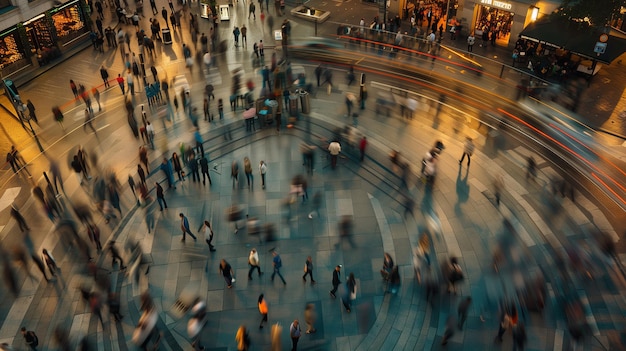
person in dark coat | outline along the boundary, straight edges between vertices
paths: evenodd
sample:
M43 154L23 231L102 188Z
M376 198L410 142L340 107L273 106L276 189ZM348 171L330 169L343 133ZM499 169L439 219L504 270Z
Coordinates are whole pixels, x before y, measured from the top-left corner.
M333 270L333 275L332 282L333 288L330 292L330 295L334 298L336 297L336 293L340 283L341 283L339 276L340 276L341 265L336 265L334 272Z
M19 210L19 209L15 203L14 202L11 206L11 212L10 210L11 217L12 217L17 221L21 231L23 232L26 230L30 230L30 228L27 224L23 216Z

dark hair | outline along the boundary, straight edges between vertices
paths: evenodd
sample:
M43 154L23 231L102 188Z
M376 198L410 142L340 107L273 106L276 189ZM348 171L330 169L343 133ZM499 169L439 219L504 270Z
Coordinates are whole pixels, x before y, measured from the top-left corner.
M261 303L264 297L264 294L260 294L258 298L258 303Z

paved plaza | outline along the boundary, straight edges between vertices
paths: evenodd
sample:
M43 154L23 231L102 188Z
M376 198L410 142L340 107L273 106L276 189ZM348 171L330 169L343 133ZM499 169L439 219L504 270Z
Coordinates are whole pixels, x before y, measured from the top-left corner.
M549 180L558 173L545 158L505 136L486 133L470 122L458 124L453 110L441 109L421 100L419 116L412 121L376 115L373 102L359 114L357 131L368 138L367 158L359 163L358 152L345 141L337 169L333 171L325 148L336 130L354 122L345 117L344 93L357 91L340 80L330 96L321 91L311 98L311 113L297 121L294 127L276 132L275 125L252 132L245 131L240 112L227 109L224 121L199 123L211 169L212 186L187 179L165 193L169 209L157 212L155 231L148 233L144 208L138 207L125 179L136 172L138 143L133 137L124 118L123 101L117 85L102 93L104 112L97 123L99 140L79 129L32 162L33 182L43 184L42 172L48 170L47 156L64 161L77 143L99 156L100 169L112 168L122 184L122 217L107 224L96 214L105 241L115 240L121 249L138 240L146 256L146 265L121 271L106 253L94 257L101 273L110 276L112 290L119 293L123 320L117 323L105 313L104 328L82 300L79 287L92 282L71 256L78 253L64 250L54 229L30 194L28 178L13 177L5 182L2 207L7 208L14 197L28 221L35 249L48 248L59 261L62 275L48 284L31 264L32 279L19 269L21 289L16 298L6 289L0 290L0 341L26 350L19 328L23 325L39 334L41 350L57 349L52 333L58 324L69 330L74 342L84 335L100 350L136 349L131 339L140 316L140 294L148 290L156 303L162 350L192 350L186 327L190 315L178 316L172 307L181 294L191 292L207 302L208 318L200 339L206 350L236 350L235 333L242 323L249 328L253 351L270 349L270 328L257 329L261 317L256 304L259 294L264 293L269 305L269 324L281 323L283 350L292 345L287 331L294 318L303 321L305 304L313 303L317 312L316 333L303 335L298 346L302 350L439 350L447 319L466 295L474 298L464 330L456 332L445 348L452 350L512 349L512 336L507 333L502 344L494 343L499 321L497 298L518 286L516 274L494 274L492 256L495 242L512 233L504 227L505 218L512 224L527 274L556 272L557 264L550 254L574 242L593 242L586 236L592 229L601 229L617 240L619 236L593 200L580 195L575 201L550 195ZM579 350L618 350L625 342L626 285L617 264L608 265L591 280L577 279L575 292L584 303L589 332ZM186 73L183 60L176 56L181 41L166 50L158 68L170 76L187 74L196 107L203 106L200 97L207 79L215 84L217 98L229 96L230 71L238 67L261 87L261 79L247 49L226 53L215 70ZM124 68L117 52L96 58L87 49L23 87L23 95L40 94L43 106L71 99L69 89L51 90L55 83L73 77L88 84L99 84L99 78L92 75L104 60L113 72ZM430 305L426 300L424 287L415 278L412 253L421 232L432 233L432 273L439 272L439 262L457 256L466 276L455 295L443 293ZM548 299L543 314L529 313L521 317L528 328L527 350L568 350L571 338L556 296L560 288L548 275ZM147 183L163 182L162 172L156 170L161 159L193 140L190 121L181 113L172 125L165 121L166 107L149 110L157 131L156 150L149 152L151 174ZM391 150L400 150L413 171L418 173L423 155L437 139L445 143L436 183L431 190L412 176L405 188L388 158ZM333 267L342 264L342 282L351 271L357 279L357 297L349 314L339 300L329 296ZM250 234L245 219L238 222L238 232L225 214L232 205L240 206L248 218L275 225L276 240L264 241L260 235ZM211 252L201 236L181 242L180 212L188 216L194 234L204 219L212 222L216 252ZM390 253L400 268L401 284L398 292L388 293L380 274L384 252ZM65 167L65 204L91 201L89 193ZM22 243L17 225L3 210L0 237L5 250ZM288 218L286 205L294 176L306 175L309 200L295 199ZM247 257L252 247L258 250L264 275L247 280ZM307 176L299 146L304 142L316 146L314 172ZM458 165L466 135L472 137L477 147L470 167ZM218 272L219 260L226 259L235 271L236 283L229 290ZM277 279L272 283L272 249L281 254L286 285ZM525 181L525 159L532 154L538 160L538 182ZM351 217L354 225L351 240L339 237L339 221L345 216ZM64 133L55 125L43 125L41 136L46 142L57 139ZM301 280L306 257L313 256L315 284ZM499 173L505 181L501 204L497 207L492 182ZM243 171L243 157L251 158L254 180L249 189ZM68 111L68 132L81 123L81 108ZM267 186L263 190L257 164L263 159L267 164ZM315 193L321 196L320 216L309 219ZM240 166L239 182L233 186L231 164L236 160ZM35 145L19 145L29 160L36 154ZM315 64L297 63L312 79ZM262 29L250 31L250 41L262 38ZM407 213L407 197L415 201L414 213ZM613 153L624 154L622 146L608 145ZM140 271L138 285L131 280L136 268ZM145 103L139 94L135 103ZM224 37L231 31L223 27Z

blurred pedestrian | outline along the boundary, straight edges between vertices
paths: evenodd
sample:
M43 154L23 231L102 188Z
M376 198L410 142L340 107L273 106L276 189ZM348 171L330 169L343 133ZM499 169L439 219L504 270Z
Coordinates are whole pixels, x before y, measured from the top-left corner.
M467 166L469 167L470 165L471 157L473 153L475 147L471 138L466 136L466 140L464 146L464 151L460 160L459 159L459 164L460 166L467 155L468 162L467 160Z
M306 262L305 260L304 269L303 281L306 282L306 276L309 275L311 280L311 285L315 284L316 282L313 277L313 266L312 257L308 256Z
M340 278L341 265L337 265L334 270L333 273L332 282L333 288L330 292L330 295L334 298L336 298L336 293L340 284L341 283Z
M246 328L244 325L241 325L238 330L235 339L237 343L237 350L240 351L246 351L249 349L250 345L250 338Z
M270 334L271 344L271 351L281 351L282 349L281 335L282 333L282 327L279 322L272 325L272 326Z
M172 165L171 161L164 157L162 162L160 166L160 169L165 173L169 188L173 188L176 189L173 173Z
M233 161L231 165L231 175L233 187L234 190L238 185L238 181L239 167L237 161Z
M121 315L120 310L120 300L118 294L114 292L109 292L108 296L107 303L109 309L109 313L113 315L116 321L120 322L123 318L123 315Z
M208 159L204 156L201 157L199 161L200 167L202 173L203 185L207 184L206 183L206 178L208 178L210 186L211 184L212 186L211 176L210 178Z
M146 176L145 172L143 168L140 164L138 164L137 168L138 176L139 174L141 184L145 185L146 183Z
M211 225L209 221L205 220L201 226L198 230L199 234L204 234L205 240L205 241L209 247L210 251L214 252L215 251L216 251L215 247L212 243L214 233L212 229Z
M164 197L164 191L160 184L157 182L156 181L155 185L157 197L157 201L158 201L160 207L160 211L163 211L164 208L167 209L167 204Z
M259 258L257 250L254 247L250 252L248 259L248 263L250 267L249 270L248 275L248 279L252 281L252 274L255 269L257 270L259 278L262 274L260 266Z
M248 157L244 157L244 163L243 161L244 167L244 172L246 176L248 188L252 190L253 182L253 178L251 162L249 158Z
M307 304L305 308L304 316L305 322L307 326L306 334L316 333L315 324L317 316L315 308L315 304L311 303L307 303Z
M460 266L456 257L451 257L447 264L445 273L448 280L448 293L452 292L455 294L457 293L456 288L456 283L460 281L464 278L463 272Z
M362 162L364 161L365 153L367 147L368 141L367 143L367 139L364 135L360 141L359 145L360 157L360 161Z
M77 86L74 81L70 79L69 84L70 82L70 87L72 91L75 98L78 98L79 96L79 94Z
M282 260L279 254L275 251L272 252L273 258L273 272L271 278L272 282L274 281L275 275L279 276L284 285L286 285L286 282L283 277L280 271L280 269L282 266Z
M126 265L125 267L122 257L120 255L119 251L115 245L117 243L113 240L109 242L108 247L110 253L112 257L112 266L114 266L116 261L120 261L120 269L122 270L126 269Z
M225 259L221 259L220 263L219 272L219 273L223 276L228 288L232 288L232 285L235 281L234 276L234 272L231 266Z
M35 332L33 331L27 331L25 327L21 327L21 333L25 341L25 342L32 351L37 351L37 347L39 344L39 340Z
M42 257L43 261L48 268L52 276L56 276L56 272L58 271L58 267L56 262L53 256L49 253L47 249L43 249L42 252Z
M149 175L150 171L149 170L149 163L147 154L147 150L144 145L143 145L139 147L139 158L141 163L143 163L143 164L148 175ZM145 179L144 182L145 184Z
M97 132L92 123L95 117L93 113L93 111L88 108L86 109L85 110L85 121L83 125L83 130L86 131L87 126L89 126L97 137Z
M340 237L341 242L348 241L351 248L355 248L356 246L352 238L352 230L353 226L352 217L348 215L343 215L338 225L338 229Z
M301 330L299 325L299 321L297 320L298 319L294 320L290 326L290 335L292 342L292 347L291 351L297 351L297 346L299 339L301 335Z
M171 161L174 169L178 177L179 181L184 181L184 174L180 158L176 152L173 152Z
M493 180L493 184L495 199L497 207L499 207L500 203L501 196L504 186L504 179L502 174L498 173L494 178Z
M264 294L260 294L258 298L258 307L259 311L262 316L262 319L259 325L259 329L261 329L265 326L263 326L264 321L266 324L268 321L268 306L266 301L264 298Z
M454 335L455 331L456 323L455 319L453 315L449 315L446 321L446 326L442 340L441 345L444 346L447 344L449 339Z
M262 185L262 189L265 189L265 183L267 168L265 161L261 160L259 166L259 170L261 175Z
M37 115L36 117L35 107L31 100L29 98L27 101L27 110L28 108L30 118L36 123L38 124Z
M344 295L342 298L342 302L347 312L349 313L351 312L352 302L356 297L356 281L353 273L350 273L346 281L346 290Z
M338 156L341 151L341 146L338 140L333 140L329 145L328 150L330 154L331 158L331 168L334 169L336 168Z
M189 222L187 217L181 212L179 215L181 222L180 224L183 237L182 237L181 241L184 242L186 234L188 234L194 239L194 243L198 239L196 237L190 230Z
M526 175L525 177L527 181L530 177L531 180L536 180L537 172L536 163L535 159L531 156L530 155L527 159L527 164Z
M322 192L318 191L314 194L312 202L312 211L308 214L308 218L312 220L315 214L318 217L320 217L319 209L320 209L322 197Z
M472 301L472 297L467 297L461 301L458 306L457 311L458 322L457 327L458 325L459 330L462 330L465 322L467 318L468 312L470 306Z
M30 227L29 227L19 209L15 203L12 203L11 206L10 214L12 218L16 220L18 224L20 229L22 232L26 231L30 231Z
M523 351L527 340L527 336L526 334L525 327L522 321L518 321L518 323L512 328L513 342L513 351Z

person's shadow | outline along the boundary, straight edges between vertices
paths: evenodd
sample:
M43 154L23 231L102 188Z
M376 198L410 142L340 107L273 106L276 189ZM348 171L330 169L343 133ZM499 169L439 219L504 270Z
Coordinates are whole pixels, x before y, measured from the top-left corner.
M462 215L462 210L461 205L466 202L469 198L469 194L470 190L468 182L469 167L467 168L463 177L461 176L462 172L462 165L459 165L459 167L456 181L456 185L457 201L455 204L455 215Z

